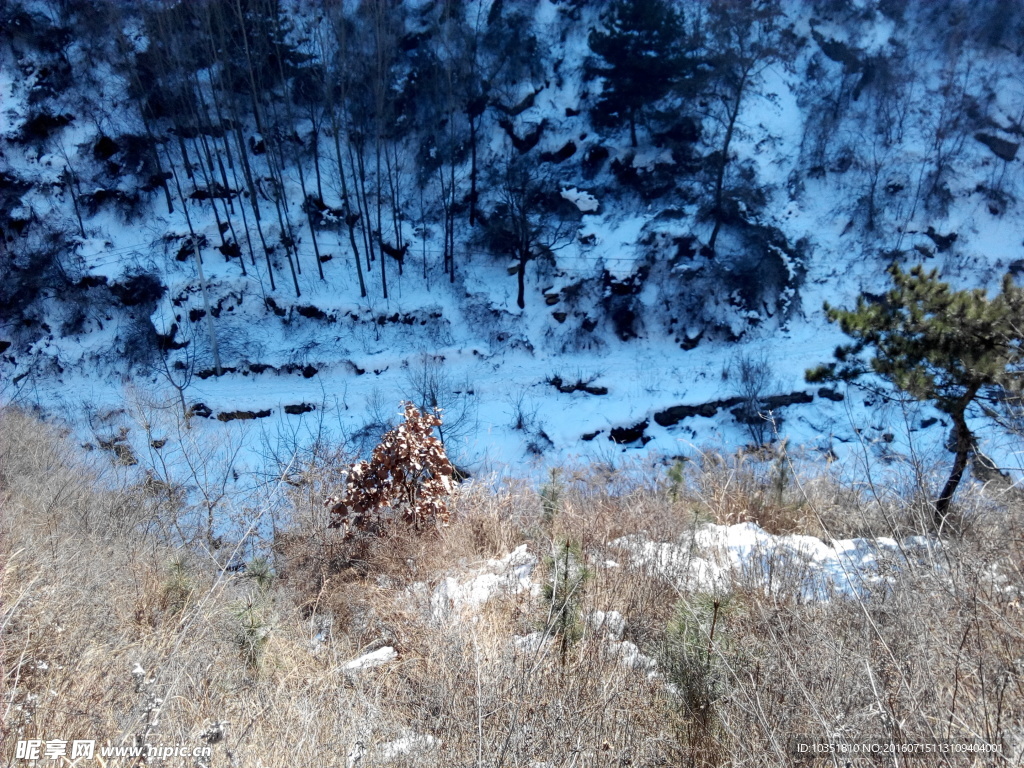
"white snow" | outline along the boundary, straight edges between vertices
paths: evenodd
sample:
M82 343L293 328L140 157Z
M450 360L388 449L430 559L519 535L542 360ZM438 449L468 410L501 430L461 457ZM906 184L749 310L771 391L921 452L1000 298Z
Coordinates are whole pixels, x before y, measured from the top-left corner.
M641 652L635 644L629 641L610 642L608 646L610 652L618 657L619 662L624 666L644 672L651 677L659 677L657 660L652 657Z
M561 189L561 197L566 200L574 204L581 212L586 213L596 212L599 208L600 204L597 198L591 194L573 187L569 187Z
M769 534L752 522L728 526L708 524L695 529L691 538L681 543L654 542L639 534L623 537L611 543L631 553L635 565L652 568L685 589L726 594L738 583L775 593L791 593L806 601L827 600L839 597L863 597L890 582L908 565L938 568L939 543L925 537L909 537L899 542L890 538L833 540L829 545L816 537L795 535L777 536Z
M528 547L524 544L502 558L489 560L475 570L477 575L461 580L453 576L447 577L430 592L430 613L436 619L476 612L486 601L499 594L510 595L534 589L532 577L538 563L536 556L528 551ZM414 591L424 592L425 584L414 585Z
M395 761L398 757L420 754L436 747L439 742L436 738L428 734L414 734L389 742L379 745L377 749L377 755L380 760L386 762Z
M344 664L343 669L353 672L357 672L380 666L388 663L397 659L398 655L395 649L390 646L385 646L358 657Z
M589 615L588 620L589 624L596 632L603 633L609 639L615 641L621 641L625 627L625 623L624 618L620 612L612 610L607 612L601 611L595 611Z

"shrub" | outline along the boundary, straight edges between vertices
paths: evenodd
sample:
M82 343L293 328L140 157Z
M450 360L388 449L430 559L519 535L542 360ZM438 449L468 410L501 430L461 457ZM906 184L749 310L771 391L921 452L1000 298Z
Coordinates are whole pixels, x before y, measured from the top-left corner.
M70 114L59 114L55 115L48 111L44 110L34 114L25 121L16 140L25 144L35 141L41 142L46 140L55 132L68 125L74 120L74 116Z
M422 410L439 410L445 414L444 423L438 426L438 436L447 452L451 452L457 462L460 457L453 447L465 442L478 426L473 386L469 380L457 381L444 370L444 357L423 354L408 368L407 379L409 400Z
M330 528L344 528L346 538L350 538L356 529L382 534L389 519L400 518L417 531L428 523L448 523L447 497L452 493L454 468L446 455L441 441L433 435L433 428L441 425L440 415L422 413L408 401L404 406L404 423L386 433L374 450L369 461L362 461L350 466L344 493L327 498L325 504L333 518Z
M127 276L123 281L110 283L109 287L112 294L126 307L130 307L154 304L162 298L167 289L155 275L143 272Z
M764 445L772 437L770 415L764 407L764 397L776 384L774 372L766 354L738 354L729 365L728 370L729 378L735 382L735 393L741 400L740 406L735 413L738 421L744 424L755 447Z

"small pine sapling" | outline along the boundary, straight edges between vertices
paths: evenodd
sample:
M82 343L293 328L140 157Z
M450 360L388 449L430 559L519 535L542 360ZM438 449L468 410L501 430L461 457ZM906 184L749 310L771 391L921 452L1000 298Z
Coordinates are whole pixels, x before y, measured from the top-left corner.
M679 457L674 460L672 465L668 469L666 473L668 498L674 503L681 501L686 485L686 462L689 460L685 457Z
M562 487L559 468L551 468L549 477L549 481L542 486L540 492L543 514L542 519L545 529L550 532L553 528L554 522L561 509Z
M262 660L270 638L272 628L267 616L267 595L261 590L257 590L255 594L249 594L242 603L235 608L235 617L238 623L235 632L235 642L239 652L247 668L254 673L259 672Z
M362 461L350 467L344 492L326 499L325 504L333 518L329 527L344 529L345 538L351 538L356 531L384 532L388 519L400 518L410 527L419 532L428 523L447 523L449 519L447 500L454 488L454 468L446 455L443 443L432 433L441 423L440 415L420 412L412 403L404 403L404 422L384 435L368 461Z
M546 633L558 638L559 658L561 664L565 666L569 648L581 637L583 629L581 610L585 584L590 579L590 572L584 565L581 549L567 540L558 545L556 553L546 559L545 563L551 571L550 580L543 586L542 595L548 607L544 629Z
M725 696L725 665L722 658L731 654L723 640L720 625L726 604L721 598L707 595L677 606L675 615L666 628L665 642L662 652L662 663L666 676L672 685L680 719L678 736L689 765L719 764L712 760L705 762L705 757L715 752L716 729L722 701ZM701 755L699 763L692 759Z

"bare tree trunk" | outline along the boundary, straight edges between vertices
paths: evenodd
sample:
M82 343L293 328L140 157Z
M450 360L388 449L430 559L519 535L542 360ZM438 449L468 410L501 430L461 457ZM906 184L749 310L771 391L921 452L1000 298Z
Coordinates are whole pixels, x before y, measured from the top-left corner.
M320 134L322 123L322 118L320 123L313 121L313 131L311 135L312 146L316 184L318 198L322 201L324 198L320 165Z
M376 203L376 231L378 239L383 237L382 228L382 206L383 208L381 189L381 139L379 121L378 124L378 131L375 144L375 155L376 177L375 181L376 189L376 193L375 197ZM388 299L388 293L386 267L386 259L381 249L381 256L380 263L382 294L384 299Z
M183 194L178 176L171 170L193 245L193 253L204 304L206 322L210 338L212 355L216 374L220 376L222 371L218 345L209 298L200 249L199 238L193 227L186 200Z
M312 218L312 213L306 204L306 216L309 229L319 276L322 281L325 280L321 257L318 245L316 232ZM301 190L304 202L307 200L308 195L304 179L304 174L300 164L297 169L299 176Z
M277 143L268 136L264 136L267 148L268 165L274 185L273 201L282 233L282 243L293 280L296 297L301 297L301 291L297 279L297 274L301 274L301 266L297 267L297 258L293 259L292 252L294 240L290 223L287 219L287 211L282 209L287 207L287 202L282 174L280 169L278 152L274 148Z
M525 282L526 266L528 262L528 254L521 254L518 261L517 278L517 306L521 309L525 309Z
M245 144L240 121L235 118L235 137L243 167L243 173L249 190L250 204L253 209L257 231L264 251L272 291L276 290L273 266L268 245L262 229L261 216L254 179L248 157L248 150Z
M332 107L331 113L332 131L334 137L337 168L342 187L342 196L345 215L345 225L348 230L350 243L353 253L359 286L361 298L365 298L367 294L364 276L360 259L360 255L355 236L355 228L360 216L353 214L351 207L349 193L342 155L340 139L340 127L337 122L336 115Z
M221 111L219 103L214 99L214 108L218 124L222 132L221 137L224 152L228 162L227 166L231 171L231 182L228 181L226 170L218 152L217 156L225 188L241 190L237 168L231 148L231 142L228 135L229 131ZM255 267L256 263L244 202L240 201L238 208L242 218L247 250L250 256L251 265ZM208 73L211 89L215 88L212 78L212 74ZM237 245L238 241L237 234L232 230ZM273 276L271 271L270 278L273 290ZM231 200L231 210L234 210L233 200ZM211 41L213 34L211 30L210 35Z
M194 174L191 162L188 154L186 145L181 130L177 131L177 138L180 152L182 159L182 166L188 178L194 182Z
M749 69L744 71L736 90L735 97L730 107L728 115L726 132L716 174L714 193L714 209L715 224L707 246L713 251L722 225L723 212L724 180L726 168L729 162L729 153L741 105L746 82L749 74Z
M449 179L449 186L450 204L448 208L448 222L446 226L448 266L448 272L450 285L455 282L455 196L456 192L455 177L455 163L453 159L449 167L450 178Z
M151 122L152 118L147 107L145 94L146 90L141 82L136 64L130 57L126 48L122 43L124 39L120 36L116 36L118 52L122 58L125 71L129 72L132 82L140 96L138 102L139 112L160 182L160 184L164 191L169 214L174 212L171 192L165 176L162 163L156 147L157 141L152 129ZM122 29L122 24L118 21L114 23L117 29Z
M477 116L471 115L469 119L470 135L470 155L471 159L470 176L470 207L469 222L471 227L475 225L477 214L477 201L478 197L477 184Z
M356 201L360 219L364 222L361 228L364 244L365 254L365 263L367 272L372 271L372 262L375 258L373 252L373 241L370 234L371 220L369 201L367 196L365 164L363 160L363 143L361 139L355 147L350 139L348 146L348 150Z
M317 239L316 231L313 224L312 215L307 202L308 195L305 180L303 164L300 150L296 144L292 156L294 164L299 178L302 197L319 277L321 281L325 280ZM293 100L293 90L289 85L283 65L284 57L283 53L278 46L277 56L279 75L285 94L285 118L287 130L293 130L294 120L291 107ZM313 144L317 143L318 124L315 119L311 121L313 125ZM282 189L283 187L283 171L281 175ZM319 173L317 169L318 187L319 185ZM296 260L298 263L298 254L296 248ZM287 217L287 198L285 204ZM322 192L320 198L322 202Z
M402 210L400 197L401 171L398 156L398 145L392 141L392 148L394 152L394 161L385 147L385 157L392 218L392 224L395 234L395 248L401 253L404 243L404 238L402 228ZM403 259L398 259L398 274L403 275Z
M61 150L65 160L65 171L64 175L67 181L67 186L73 202L73 207L80 230L80 234L84 241L86 237L83 220L79 203L80 192L77 175L74 171L71 165L67 154L62 147Z

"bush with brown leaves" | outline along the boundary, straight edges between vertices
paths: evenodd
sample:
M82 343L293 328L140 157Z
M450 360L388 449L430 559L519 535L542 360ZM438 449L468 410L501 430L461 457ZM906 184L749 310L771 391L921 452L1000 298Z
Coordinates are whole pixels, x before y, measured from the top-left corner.
M361 461L350 467L344 492L330 497L324 502L333 518L330 527L344 529L347 539L357 531L383 532L388 522L400 518L413 529L420 530L428 523L447 523L449 519L447 500L454 487L453 477L454 469L445 452L443 444L432 432L442 422L438 414L421 413L412 403L404 403L404 422L384 435L368 461Z

